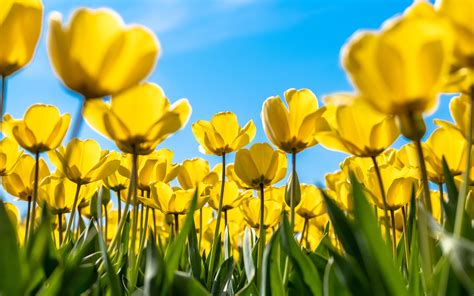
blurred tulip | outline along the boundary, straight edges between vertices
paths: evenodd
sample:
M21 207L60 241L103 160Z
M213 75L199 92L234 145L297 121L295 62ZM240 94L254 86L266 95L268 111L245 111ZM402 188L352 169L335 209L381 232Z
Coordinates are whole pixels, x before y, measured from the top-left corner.
M140 190L149 191L151 184L158 181L168 183L176 177L179 171L179 164L172 164L173 152L168 149L161 149L145 156L139 157L138 172L138 187ZM128 176L130 175L130 171L121 169L122 175Z
M454 176L461 175L464 169L466 161L465 139L459 130L448 127L441 127L434 131L423 145L425 153L425 160L429 179L436 184L442 184L445 182L443 168L443 156L446 161L451 174Z
M97 142L91 139L85 140L76 139L70 141L66 147L61 146L56 150L49 153L50 160L68 179L75 183L80 185L102 180L116 171L120 164L117 154L110 153L108 150L102 150Z
M343 210L347 211L351 211L353 206L352 196L351 195L352 189L350 184L346 175L343 171L338 171L333 173L329 173L325 175L325 180L327 191L328 196L332 198Z
M376 109L383 113L398 115L402 134L413 140L421 138L425 131L425 127L421 114L432 111L437 105L437 97L443 86L448 73L451 60L453 41L452 32L448 22L436 14L433 7L428 2L418 1L405 11L404 15L389 21L377 32L367 32L357 33L343 50L343 65L347 70L352 81L367 101Z
M116 156L119 158L120 162L118 169L108 176L103 179L102 181L105 187L116 192L127 189L129 185L129 178L130 174L123 175L119 172L123 172L123 170L127 170L130 164L130 160L126 153L122 153L120 156ZM116 151L111 151L110 154L115 154L119 155Z
M468 135L468 131L470 116L470 100L469 96L465 95L461 95L455 97L451 99L449 107L450 107L450 113L455 123L454 124L450 122L438 119L434 120L437 125L444 127L448 127L458 129L467 140ZM473 138L474 136L474 130L473 132Z
M189 160L185 160L180 167L177 177L180 185L184 190L200 187L206 187L216 183L219 179L218 173L210 171L209 163L205 160L201 158L194 158Z
M4 189L10 194L22 200L26 201L30 201L33 196L33 191L35 176L35 159L30 155L26 154L21 156L16 166L13 170L10 175L5 176L2 178L3 184ZM38 178L40 184L41 180L50 175L50 172L45 161L40 157L39 164L39 171Z
M42 26L43 6L41 0L10 0L8 1L2 1L2 12L0 16L0 76L4 77L9 76L29 63L32 58L41 32Z
M25 113L23 119L17 120L13 119L10 115L6 114L2 126L2 132L13 139L17 141L20 146L33 153L37 153L51 150L57 148L61 143L68 129L70 121L70 114L61 115L55 106L40 104L34 104Z
M296 153L317 144L317 142L314 136L319 130L327 128L326 123L321 117L324 110L318 108L318 104L316 96L308 89L288 89L284 94L288 107L286 108L280 97L276 96L268 98L263 105L261 115L263 127L268 138L275 146L288 153Z
M145 79L153 69L159 52L159 44L154 34L148 29L140 25L125 26L120 16L116 13L108 9L98 9L78 8L72 15L68 25L62 25L62 15L56 12L50 15L48 38L48 50L51 63L57 75L67 87L79 93L87 99L98 98L115 94L136 84Z
M326 105L323 117L328 123L327 128L316 134L316 138L320 144L330 149L339 151L362 157L369 157L376 156L390 146L399 137L399 131L393 116L380 113L372 108L368 103L361 99L349 94L334 94L325 98Z
M226 181L225 183L222 204L222 210L225 211L238 207L242 201L246 196L244 192L240 192L238 186L235 182L231 181ZM210 188L209 195L209 205L217 211L219 208L219 200L221 192L221 185L222 184L218 183Z
M245 184L247 188L259 189L261 186L266 187L280 181L285 176L287 168L287 160L285 155L282 151L274 150L268 143L256 143L248 149L243 149L238 151L235 158L235 173Z
M305 219L311 219L321 215L325 213L325 207L323 201L322 194L319 188L313 185L301 184L301 201L296 208L296 213Z
M408 167L417 168L419 167L419 162L417 157L417 153L415 145L412 142L401 147L396 153L395 165L399 167L404 167L404 166Z
M119 94L112 96L109 104L101 100L90 100L86 102L84 116L89 125L98 132L104 136L114 141L121 151L128 153L144 155L149 154L156 148L156 146L185 125L191 113L191 107L186 99L180 100L171 105L160 87L152 83L143 83L132 87Z
M260 203L259 199L255 198L251 198L244 201L240 207L242 213L244 218L248 225L255 229L259 229L260 227ZM265 201L263 219L263 228L267 229L274 226L279 222L282 209L282 204L273 200L269 200Z
M19 227L20 223L20 216L18 208L13 204L11 203L6 202L4 204L7 215L11 222L14 228L16 229Z
M18 149L18 144L13 140L6 137L0 140L0 176L5 176L10 174L13 170L17 164L23 154L23 151Z
M236 115L231 112L221 112L214 115L210 121L200 120L193 124L192 127L193 134L200 145L199 148L201 152L209 154L220 155L233 152L238 150L250 143L253 139L256 133L256 127L251 119L244 127L240 127Z

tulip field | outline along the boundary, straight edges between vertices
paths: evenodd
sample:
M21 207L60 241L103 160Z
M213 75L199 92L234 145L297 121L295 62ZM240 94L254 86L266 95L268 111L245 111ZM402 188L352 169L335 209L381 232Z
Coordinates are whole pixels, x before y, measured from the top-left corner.
M145 26L125 24L116 11L78 7L69 17L51 13L46 24L42 0L2 0L0 4L0 75L1 79L0 194L0 295L474 295L474 161L472 151L474 132L474 0L417 1L373 31L356 31L341 49L341 63L354 91L329 94L320 100L309 88L291 89L262 101L260 124L238 121L238 114L226 111L189 123L192 110L189 100L168 100L161 86L147 80L161 52L157 36ZM77 120L53 105L32 104L19 119L10 114L4 103L18 101L7 90L7 83L33 60L42 27L46 27L48 59L56 77L64 87L82 98ZM338 171L325 174L325 185L300 183L298 166L300 153L317 145L347 154ZM177 164L173 151L160 145L183 128L190 129L199 147L195 157ZM449 106L452 120L436 119L434 132L427 132L425 116L435 111L442 94L451 94ZM115 145L115 150L103 150L96 140L81 138L80 131L85 124ZM258 143L253 139L261 125L268 141ZM399 137L405 137L409 143L397 149L392 146ZM221 163L211 168L208 159L219 159Z

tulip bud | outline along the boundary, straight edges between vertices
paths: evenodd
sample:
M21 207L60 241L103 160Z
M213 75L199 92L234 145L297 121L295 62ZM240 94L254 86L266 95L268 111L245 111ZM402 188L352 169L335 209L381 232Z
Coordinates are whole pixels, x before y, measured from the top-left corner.
M418 141L423 137L426 132L426 126L423 118L422 113L413 113L404 113L397 115L397 123L399 127L401 133L407 138L413 141Z
M285 189L285 201L287 205L291 207L291 198L293 198L293 207L295 207L300 203L301 199L301 188L299 180L296 172L292 172L292 173L289 178L288 182Z

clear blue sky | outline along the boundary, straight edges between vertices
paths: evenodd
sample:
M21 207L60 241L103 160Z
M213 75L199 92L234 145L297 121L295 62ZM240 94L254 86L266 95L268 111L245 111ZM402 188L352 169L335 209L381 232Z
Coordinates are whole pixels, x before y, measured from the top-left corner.
M64 20L68 20L71 13L77 6L98 7L109 7L117 11L127 23L140 23L152 29L159 38L162 48L162 54L155 70L149 80L162 86L171 101L187 97L193 108L193 113L189 124L182 131L165 141L161 146L175 150L175 161L182 161L187 158L202 157L214 164L219 161L218 157L200 154L191 130L191 123L201 119L209 120L214 113L221 111L234 111L242 124L252 118L258 127L255 142L267 141L261 124L260 113L263 101L269 96L280 95L288 88L310 88L318 97L320 104L323 96L336 91L348 91L352 89L340 64L339 57L341 45L358 29L376 29L388 18L403 11L412 2L407 0L361 1L341 0L293 1L259 1L255 0L219 1L74 1L44 0L45 18L42 36L34 60L28 67L9 79L6 111L16 117L21 117L30 104L39 102L56 105L60 110L77 116L78 100L63 88L52 72L46 51L46 33L49 14L53 11L61 11ZM299 154L298 165L300 180L307 183L323 183L325 174L336 170L346 155L316 146ZM103 148L114 149L114 144L92 131L87 125L83 125L81 138L93 138L99 141ZM433 129L432 121L433 117L449 119L448 98L442 98L437 113L427 118L430 133ZM401 138L395 145L400 147L405 141Z

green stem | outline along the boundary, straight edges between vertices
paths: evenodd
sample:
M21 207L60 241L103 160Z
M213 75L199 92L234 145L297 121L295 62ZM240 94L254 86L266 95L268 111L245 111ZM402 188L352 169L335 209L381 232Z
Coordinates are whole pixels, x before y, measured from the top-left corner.
M121 219L121 191L120 189L116 191L117 198L118 214L118 221L122 220Z
M376 157L377 156L372 156L371 158L375 169L377 178L381 192L382 202L383 200L384 219L385 233L387 244L390 244L391 242L390 236L389 231L390 233L390 228L388 220L388 207L386 199L386 193L384 187L383 181ZM393 253L394 259L396 255L396 252Z
M429 213L431 214L432 212L432 207L431 203L429 185L428 180L428 176L426 168L425 160L424 159L424 155L421 142L420 140L416 140L414 144L415 144L417 152L420 169L420 170L422 177L422 181L424 201L424 205Z
M300 246L302 246L305 234L305 231L308 225L308 219L306 218L304 218L304 223L303 228L300 239Z
M176 236L178 235L179 231L179 214L176 214L175 212L174 217L174 224Z
M105 224L104 222L105 226L105 233L104 237L106 241L107 240L108 230L108 216L107 207L106 205L102 205L104 206L104 212Z
M2 75L0 76L1 82L1 87L0 106L0 121L3 121L4 109L6 98L6 77Z
M201 250L202 233L203 221L203 210L204 209L200 208L200 212L199 227L199 240L198 247L199 245L199 250Z
M58 228L59 242L60 247L62 244L63 239L62 226L62 212L59 212L58 215Z
M39 153L38 150L35 154L35 171L33 188L32 215L32 221L30 222L30 226L29 237L31 237L32 233L33 233L36 219L36 208L38 192L39 171Z
M123 213L121 214L121 218L118 225L115 233L111 243L109 247L109 251L113 250L120 239L121 231L125 223L127 216L132 197L135 195L137 175L137 169L138 155L133 153L132 158L132 166L130 176L130 183L126 201L125 204Z
M472 85L470 91L470 99L469 122L467 134L466 149L467 153L465 170L463 176L463 183L460 189L456 211L456 215L454 229L454 236L459 238L461 234L463 221L464 211L465 202L470 180L471 160L471 153L473 141L472 136L474 120L474 85Z
M409 249L410 249L408 236L407 225L407 217L405 207L402 207L401 210L402 210L403 222L403 231L404 241L405 247L404 245L405 254L405 258L407 270L408 273L409 269Z
M394 257L395 259L397 256L396 232L395 215L393 210L390 210L391 219L392 229L392 234L393 238L392 245Z
M26 225L24 238L24 242L25 246L28 238L28 233L30 220L31 204L32 201L31 196L28 196L28 200L27 211Z
M441 224L443 224L444 214L443 202L444 198L443 183L438 183L439 190L440 194L440 200L439 198L440 206L440 220Z
M65 236L66 240L64 242L67 240L68 240L71 229L72 224L75 214L77 206L79 196L81 185L82 184L77 184L76 186L76 190L72 208L71 211L71 212L66 229L66 233Z
M290 227L293 231L294 228L295 220L295 213L294 196L296 193L297 188L295 186L291 186L293 191L290 196ZM292 180L293 182L295 177L296 179L296 153L294 149L291 155L292 155Z
M265 212L264 201L264 185L260 183L260 207L259 228L259 247L258 251L257 270L258 272L262 272L262 265L263 255L265 244L265 238L264 217ZM257 275L257 283L260 283L261 279L261 275Z

